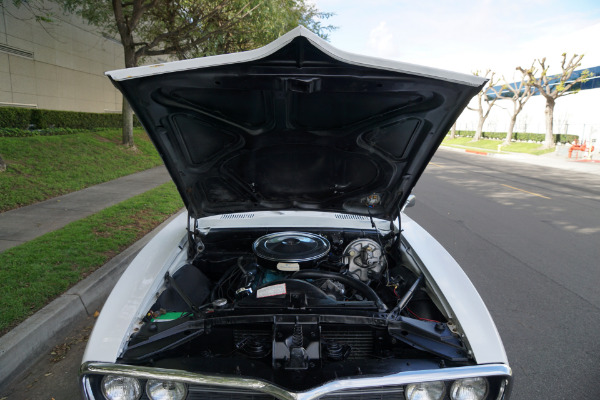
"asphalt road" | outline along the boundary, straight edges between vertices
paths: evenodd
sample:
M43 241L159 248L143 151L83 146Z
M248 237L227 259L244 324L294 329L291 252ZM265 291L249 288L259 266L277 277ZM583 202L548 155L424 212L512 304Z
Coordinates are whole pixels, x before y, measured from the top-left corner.
M414 190L418 203L406 212L442 243L466 271L489 308L501 335L516 379L513 394L513 399L600 399L600 176L571 172L497 160L492 157L473 155L441 149L434 158Z
M575 173L440 149L416 187L417 205L406 211L444 245L463 267L479 291L493 316L503 339L516 380L512 399L600 399L600 289L600 176ZM34 366L25 379L0 396L7 395L9 400L31 399L66 400L79 398L76 375L83 351L86 334L92 321L81 321L63 345Z

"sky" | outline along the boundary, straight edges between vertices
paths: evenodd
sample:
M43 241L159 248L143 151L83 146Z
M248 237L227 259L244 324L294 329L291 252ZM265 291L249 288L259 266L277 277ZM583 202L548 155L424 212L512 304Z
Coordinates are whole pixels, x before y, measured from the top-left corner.
M327 22L339 28L329 35L334 46L346 51L468 73L478 70L492 69L510 78L517 66L529 67L535 58L546 57L551 66L559 67L561 54L565 52L585 54L583 67L600 66L600 0L551 1L535 0L503 1L481 0L444 1L440 0L420 1L386 0L312 0L320 10L335 13Z
M462 0L454 1L432 0L419 1L391 0L310 0L322 11L336 13L324 22L339 27L328 36L332 45L345 51L467 73L490 69L510 81L521 79L516 67L529 68L536 59L546 57L551 73L560 72L561 54L584 54L582 68L600 66L600 1L596 0L503 0ZM600 130L600 118L597 111L600 89L581 92L569 99L569 114L557 107L555 119L562 118L572 124L597 124ZM532 106L525 110L522 119L528 118L526 111L530 112L539 130L543 130L536 108L540 109L543 117L543 102L531 99ZM491 119L504 120L499 108Z

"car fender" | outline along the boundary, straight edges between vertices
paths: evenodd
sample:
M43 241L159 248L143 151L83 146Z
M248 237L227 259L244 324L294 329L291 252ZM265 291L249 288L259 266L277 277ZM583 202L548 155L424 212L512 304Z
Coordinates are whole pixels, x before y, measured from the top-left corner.
M444 308L452 313L451 317L464 335L463 340L469 344L474 358L478 364L499 363L509 364L500 336L489 312L478 292L461 267L439 242L424 229L406 215L402 215L402 235L409 248L409 254L413 255L425 276L430 288L435 292L435 296L443 303Z

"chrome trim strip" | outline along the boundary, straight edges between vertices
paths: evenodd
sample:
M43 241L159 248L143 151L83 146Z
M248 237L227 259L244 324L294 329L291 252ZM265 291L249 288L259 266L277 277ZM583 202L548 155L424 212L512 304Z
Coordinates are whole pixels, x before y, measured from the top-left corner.
M85 376L84 375L80 375L80 380L81 384L80 388L83 395L84 400L94 400L93 391L90 385L89 379Z
M470 377L512 376L511 368L504 364L495 364L450 368L435 370L407 371L379 377L363 378L352 378L333 381L305 392L289 392L278 386L258 379L197 374L186 371L104 363L87 362L81 365L80 375L93 374L98 374L102 375L113 374L144 379L173 380L194 385L208 385L255 390L271 395L281 400L314 400L326 394L334 394L338 391L358 388L406 385L404 384L441 380L453 380Z

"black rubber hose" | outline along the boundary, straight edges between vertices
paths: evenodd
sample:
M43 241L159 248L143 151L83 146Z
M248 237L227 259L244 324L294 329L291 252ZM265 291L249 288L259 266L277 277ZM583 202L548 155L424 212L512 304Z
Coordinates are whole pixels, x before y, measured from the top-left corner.
M387 311L387 307L372 288L361 281L336 272L313 270L302 270L295 273L290 277L296 279L331 279L336 280L351 287L364 294L367 298L375 303L381 311Z
M217 299L216 298L216 293L219 288L223 283L225 279L229 277L233 272L239 268L237 264L237 263L225 271L225 272L217 282L213 288L211 292L210 301L212 302Z

